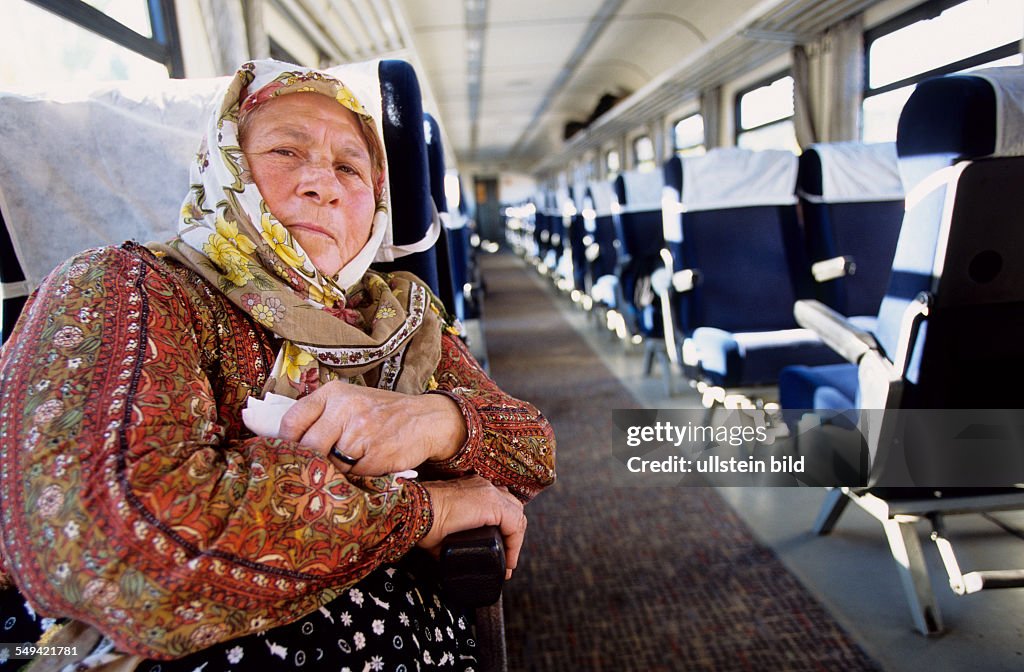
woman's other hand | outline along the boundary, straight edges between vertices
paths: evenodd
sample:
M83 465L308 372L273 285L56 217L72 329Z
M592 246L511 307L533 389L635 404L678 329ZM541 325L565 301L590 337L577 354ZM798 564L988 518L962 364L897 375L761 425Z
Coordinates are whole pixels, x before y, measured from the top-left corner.
M506 579L510 578L517 565L526 532L527 522L522 503L504 487L499 487L479 476L471 476L447 481L430 481L421 484L430 492L433 511L433 525L427 534L416 544L437 556L443 540L448 534L490 525L498 526L503 537L506 556Z
M441 394L408 395L335 381L330 381L297 402L283 415L278 438L294 441L326 457L335 445L343 454L357 461L352 466L335 459L335 463L342 472L368 476L393 473L415 468L428 460L443 460L452 456L466 442L466 428L461 412L454 401Z

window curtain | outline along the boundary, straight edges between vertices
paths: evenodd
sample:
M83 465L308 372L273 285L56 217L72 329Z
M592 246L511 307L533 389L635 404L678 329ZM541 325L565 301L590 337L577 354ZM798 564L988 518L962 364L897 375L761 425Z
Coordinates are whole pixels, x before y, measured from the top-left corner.
M240 64L251 59L267 58L270 54L269 41L263 22L263 0L199 0L198 4L204 23L215 69L219 75L233 74Z
M863 15L856 15L829 28L817 39L809 43L795 46L792 53L794 86L794 123L798 142L803 149L816 142L856 141L860 138L861 104L864 78L863 65Z
M722 95L720 86L701 91L700 99L700 112L702 116L704 125L704 145L707 150L720 146L721 101Z

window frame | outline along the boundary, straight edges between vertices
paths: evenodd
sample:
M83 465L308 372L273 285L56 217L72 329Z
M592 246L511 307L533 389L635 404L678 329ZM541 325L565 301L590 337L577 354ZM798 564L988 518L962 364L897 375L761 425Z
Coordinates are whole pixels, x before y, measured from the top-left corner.
M864 31L863 36L863 79L862 104L865 99L905 87L914 85L926 79L958 72L993 61L1012 56L1020 53L1020 41L1011 42L988 50L876 88L871 88L869 82L871 45L874 41L921 21L933 19L948 9L966 2L968 0L930 0L923 4L910 9Z
M153 37L144 36L81 0L27 0L33 4L142 56L165 66L171 78L185 78L184 62L177 22L174 0L145 0L149 13Z
M733 141L735 146L739 146L739 139L742 134L754 131L787 121L794 122L795 110L793 115L747 128L741 128L741 101L743 96L760 88L767 87L777 81L787 77L793 78L792 68L786 68L773 74L760 79L744 88L737 90L733 98L733 112L734 116L733 131Z

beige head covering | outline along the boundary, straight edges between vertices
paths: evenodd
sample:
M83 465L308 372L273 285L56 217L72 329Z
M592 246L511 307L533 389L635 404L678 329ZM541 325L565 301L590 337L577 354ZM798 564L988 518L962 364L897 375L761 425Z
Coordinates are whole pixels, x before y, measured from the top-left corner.
M367 271L390 227L387 188L377 190L377 206L368 243L336 276L327 277L317 269L296 240L267 207L250 174L238 140L238 117L276 96L310 91L330 97L357 115L382 148L379 124L346 85L330 74L275 61L257 61L244 64L230 82L220 106L212 116L190 174L192 185L182 207L177 239L153 247L193 269L221 290L231 301L284 341L266 390L296 398L305 395L327 380L338 379L413 394L425 391L440 358L440 317L429 290L409 274L382 275Z

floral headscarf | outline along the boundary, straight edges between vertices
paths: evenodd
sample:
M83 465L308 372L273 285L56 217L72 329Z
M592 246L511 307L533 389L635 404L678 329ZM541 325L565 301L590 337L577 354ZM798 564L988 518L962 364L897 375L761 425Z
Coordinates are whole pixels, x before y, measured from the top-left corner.
M328 96L358 116L364 130L383 148L378 124L345 83L329 74L271 60L245 63L230 82L221 105L212 116L190 173L191 187L182 207L177 238L166 245L152 246L199 273L258 322L284 340L266 390L298 399L329 379L336 379L414 394L425 391L440 358L440 317L429 290L407 273L381 275L368 270L390 226L387 188L374 189L378 200L368 243L337 275L328 278L317 269L296 240L268 208L250 174L238 137L239 118L272 98L293 93L312 92ZM387 184L385 160L383 184Z

